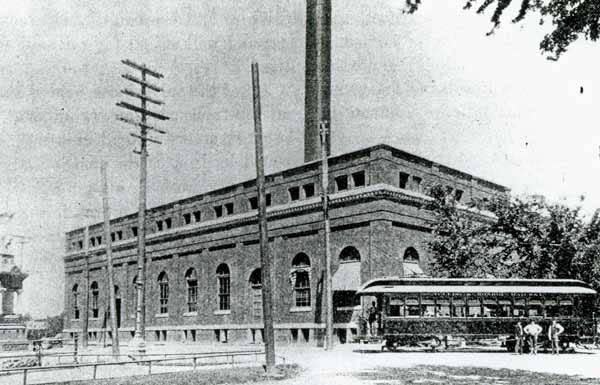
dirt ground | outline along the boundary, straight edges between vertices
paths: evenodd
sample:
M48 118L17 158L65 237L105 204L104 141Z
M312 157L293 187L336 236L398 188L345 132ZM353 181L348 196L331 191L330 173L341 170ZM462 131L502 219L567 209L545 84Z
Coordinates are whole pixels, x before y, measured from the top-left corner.
M321 348L306 346L280 346L276 348L277 362L282 363L296 363L305 369L299 377L273 383L280 385L354 384L358 385L420 383L450 383L438 367L445 372L452 372L454 367L462 371L450 375L474 384L483 383L521 383L512 381L483 381L485 373L507 369L529 371L559 375L579 376L585 378L594 378L593 382L586 381L581 383L600 383L600 355L571 354L555 355L546 354L530 355L518 355L510 353L452 352L425 353L421 352L359 352L359 345L348 344L335 346L332 351L325 351ZM169 344L149 346L148 353L197 352L258 349L258 346L204 345L184 345ZM57 372L31 373L28 377L28 383L38 383L90 378L91 374L82 369L70 372ZM98 371L98 377L120 376L131 374L143 374L143 368L128 367L113 367ZM412 378L409 382L395 381L386 377L385 373L397 370ZM0 377L0 384L22 384L22 376ZM152 373L172 371L189 370L185 367L157 367ZM87 352L109 352L110 348L93 347ZM419 381L418 375L421 371L425 373L429 371L431 375ZM557 377L551 383L571 384ZM476 374L462 375L465 369ZM122 353L130 352L131 348L123 347ZM513 379L518 378L519 374L511 373Z

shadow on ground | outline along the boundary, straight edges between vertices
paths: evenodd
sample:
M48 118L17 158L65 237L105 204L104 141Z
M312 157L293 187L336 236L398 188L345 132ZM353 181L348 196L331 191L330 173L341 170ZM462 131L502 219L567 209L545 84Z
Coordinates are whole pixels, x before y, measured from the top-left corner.
M476 367L460 367L425 365L420 365L409 368L400 368L378 367L373 370L360 372L352 375L373 385L433 384L456 385L477 385L481 384L498 385L550 385L554 384L561 385L586 385L591 384L600 385L600 379L585 378L565 375L542 373L523 370L501 369L496 369Z

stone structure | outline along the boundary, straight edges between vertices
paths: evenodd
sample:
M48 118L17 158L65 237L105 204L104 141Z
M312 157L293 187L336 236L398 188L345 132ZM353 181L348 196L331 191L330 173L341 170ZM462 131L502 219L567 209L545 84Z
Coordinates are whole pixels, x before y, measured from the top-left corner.
M0 253L0 341L5 341L9 340L22 339L25 337L25 326L14 313L15 302L18 302L23 286L23 282L27 275L20 270L15 264L13 255L6 253Z
M147 215L147 340L224 341L232 340L259 341L262 322L260 268L255 180L238 184L150 209ZM331 242L335 311L335 327L341 340L347 338L348 330L356 331L356 320L351 319L355 299L353 294L360 284L376 277L413 275L427 269L427 251L425 245L430 236L431 213L424 207L432 198L425 193L436 183L445 186L460 204L467 204L472 198L484 198L508 192L504 187L385 145L378 145L366 149L330 158ZM319 161L266 176L270 248L274 264L274 313L277 338L294 341L317 341L324 327L323 288L324 256L319 181ZM111 224L120 337L125 341L134 334L137 213L112 220ZM81 331L85 288L84 228L66 233L65 280L66 332ZM90 338L98 337L106 326L107 278L102 223L90 226L90 281ZM474 213L484 219L484 213Z

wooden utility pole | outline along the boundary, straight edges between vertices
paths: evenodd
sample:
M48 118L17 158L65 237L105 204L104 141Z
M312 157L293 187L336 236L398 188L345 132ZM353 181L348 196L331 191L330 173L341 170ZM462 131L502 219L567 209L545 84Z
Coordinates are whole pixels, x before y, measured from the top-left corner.
M271 259L269 255L266 203L264 165L262 134L260 95L259 72L258 63L251 63L253 94L254 117L255 139L255 147L257 178L258 202L259 236L261 260L263 312L266 371L271 373L275 366L275 356L274 335L272 305L273 307L271 272Z
M84 228L84 237L83 241L84 253L84 288L83 286L84 300L83 320L82 329L82 336L81 341L83 349L87 349L88 345L89 312L89 287L90 285L89 278L89 227L87 224Z
M119 350L119 345L117 323L117 319L115 299L114 282L112 256L112 243L110 221L110 217L109 198L107 176L107 167L106 162L102 162L101 169L103 200L104 230L104 234L106 249L106 256L107 264L109 300L110 318L112 338L112 353L118 360Z
M328 191L328 166L327 143L329 132L328 122L320 122L321 149L322 167L321 183L322 181L321 191L324 228L324 243L326 279L325 284L326 310L326 322L325 349L330 351L333 347L333 306L332 283L331 265L330 242L329 200Z
M148 110L147 102L162 106L163 102L147 95L147 89L160 93L163 89L151 83L146 80L148 75L158 79L163 78L162 74L150 69L143 64L137 64L129 60L122 60L122 64L141 72L141 79L128 74L122 74L123 78L137 84L141 87L140 93L126 89L120 90L123 94L140 100L141 107L125 102L118 102L118 106L140 114L140 122L124 117L117 117L121 121L135 126L140 129L140 134L130 133L133 137L140 139L140 151L133 151L140 156L139 206L138 219L138 234L137 285L136 289L137 305L136 312L135 333L132 345L137 345L139 353L145 353L145 266L146 262L145 247L146 223L146 197L147 175L147 142L162 143L148 137L148 131L153 131L164 134L165 132L147 124L147 118L151 117L160 120L169 120L167 116Z

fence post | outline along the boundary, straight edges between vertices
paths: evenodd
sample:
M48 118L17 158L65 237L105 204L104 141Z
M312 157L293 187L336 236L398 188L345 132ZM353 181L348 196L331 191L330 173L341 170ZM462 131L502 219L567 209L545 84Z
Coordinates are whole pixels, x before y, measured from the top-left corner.
M78 333L74 333L74 363L77 364L78 364Z
M149 365L148 374L151 374L151 371L152 361L148 361L148 367Z
M93 379L96 379L97 371L97 364L94 364L93 369Z
M197 359L195 356L193 359L193 370L196 370L197 364Z
M27 383L27 371L28 373L27 369L24 369L23 374L23 385L26 385Z
M38 365L39 366L41 367L42 365L42 345L41 340L38 345L37 353Z

